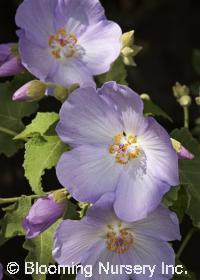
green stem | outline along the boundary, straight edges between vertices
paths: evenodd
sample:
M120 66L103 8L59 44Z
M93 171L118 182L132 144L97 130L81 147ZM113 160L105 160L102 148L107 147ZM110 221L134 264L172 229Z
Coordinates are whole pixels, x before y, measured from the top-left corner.
M188 106L184 106L183 108L184 112L184 126L185 128L189 128L189 110Z
M177 259L179 259L188 243L191 238L196 231L197 230L196 228L192 228L188 233L184 240L183 241L176 255Z
M0 131L12 136L16 136L17 134L15 131L5 128L1 126L0 127Z
M18 201L21 197L14 197L12 198L0 198L0 204L5 204L14 203ZM53 191L49 192L39 195L30 195L29 197L32 199L36 199L47 195L51 193Z

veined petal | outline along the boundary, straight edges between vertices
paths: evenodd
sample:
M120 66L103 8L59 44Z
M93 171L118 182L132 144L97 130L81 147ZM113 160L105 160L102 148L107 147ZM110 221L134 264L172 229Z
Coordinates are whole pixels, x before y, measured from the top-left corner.
M127 110L127 108L130 108L135 111L139 113L143 114L143 103L139 95L136 93L131 89L126 86L115 83L117 82L112 81L104 84L98 91L98 92L103 99L108 103L110 107L113 107L120 116L122 112Z
M28 40L23 32L20 32L20 43L19 47L20 55L22 60L22 64L32 73L37 77L41 77L39 78L44 81L55 67L56 61L51 57L47 48L43 48L36 45Z
M89 145L83 145L68 152L64 153L58 163L56 168L57 176L61 184L67 188L75 199L82 201L94 202L99 199L101 195L107 192L113 192L115 189L123 166L117 165L114 158L109 155L107 146Z
M96 280L128 280L129 276L126 274L120 274L118 270L116 274L115 271L115 267L118 267L122 264L120 255L108 250L107 249L103 240L95 245L90 249L88 251L84 259L83 263L84 267L86 265L91 265L93 268L93 276L92 278ZM106 269L108 265L109 263L109 267L113 265L114 269L112 274L110 269L107 274L104 270L103 267ZM77 280L82 280L86 279L83 275L79 274L78 273Z
M79 42L82 48L83 47L85 51L85 55L82 56L81 59L90 70L93 75L97 75L109 71L111 63L113 63L120 54L121 46L121 40L122 32L119 26L115 23L110 21L105 20L97 23L97 24L89 26L85 32L79 38Z
M98 224L95 224L94 220L92 225L88 223L83 219L79 221L66 220L61 223L57 229L55 233L54 238L53 255L56 261L61 265L75 265L81 262L82 257L87 251L91 247L98 241L99 233L102 231L98 228Z
M147 168L149 173L150 173L158 179L165 182L170 185L174 186L179 184L178 159L177 155L175 151L172 146L170 138L168 134L153 118L149 118L149 124L148 128L143 135L138 136L138 140L146 156L147 160Z
M104 193L100 198L93 206L88 209L87 214L87 219L96 219L100 221L106 225L112 223L112 221L116 220L116 216L114 212L113 205L114 200L115 198L115 194L113 193Z
M180 235L179 222L177 217L176 214L170 211L166 208L162 206L159 206L156 210L148 215L145 219L135 222L130 226L134 233L138 235L150 236L150 237L165 241L180 240L181 236Z
M175 255L173 250L171 246L166 242L160 241L156 239L151 238L138 235L134 234L134 244L133 248L126 253L124 257L125 257L126 264L139 265L143 267L145 265L150 265L151 267L155 266L154 274L152 279L165 280L172 278L172 273L167 274L162 274L162 261L167 265L175 265ZM148 280L150 275L149 269L146 274L133 274L131 279L138 280Z
M75 33L78 35L80 34L83 27L92 24L94 24L100 21L105 19L105 13L104 9L98 0L59 0L58 3L56 10L56 22L57 28L64 27L66 27L69 32Z
M152 176L148 174L144 174L140 176L134 176L136 177L131 176L128 172L124 172L121 176L118 182L116 192L116 199L114 203L114 207L116 214L120 219L130 222L137 221L143 219L152 211L157 208L161 201L163 196L170 188L167 184L163 182L158 180Z
M74 146L85 144L111 144L114 136L122 130L122 126L120 121L116 113L101 99L93 88L86 88L84 89L79 89L70 95L68 99L62 106L60 113L60 121L57 126L57 132L63 142L68 143Z
M49 36L55 32L54 19L53 17L55 8L56 8L57 0L24 0L17 10L16 17L16 24L25 31L27 37L28 36L32 43L41 45L44 47L48 45L48 40ZM31 49L30 52L31 54Z
M92 74L88 68L77 58L70 58L65 61L58 61L58 66L55 70L53 74L49 75L48 80L59 84L65 87L69 87L73 84L78 84L82 87L89 87L87 86L95 87L96 85L93 79Z

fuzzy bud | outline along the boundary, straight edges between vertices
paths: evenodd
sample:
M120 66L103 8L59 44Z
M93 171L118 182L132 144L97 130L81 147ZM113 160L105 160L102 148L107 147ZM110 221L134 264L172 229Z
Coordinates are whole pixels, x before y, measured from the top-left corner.
M178 155L179 159L181 159L192 160L194 157L194 155L190 152L178 141L172 138L171 139L173 148L174 148Z
M46 84L38 80L32 80L24 85L15 92L12 98L14 102L15 101L34 101L39 100L43 97L45 96L45 92L47 87Z

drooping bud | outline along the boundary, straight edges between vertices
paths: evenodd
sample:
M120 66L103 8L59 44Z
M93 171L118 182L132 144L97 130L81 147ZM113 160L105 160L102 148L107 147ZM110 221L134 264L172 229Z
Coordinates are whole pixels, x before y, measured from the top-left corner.
M48 228L53 224L61 217L62 217L65 211L67 204L66 193L64 192L55 194L56 192L44 197L40 198L34 203L29 212L27 216L24 220L22 224L26 231L26 238L31 239L29 238L34 238L40 234Z
M14 102L15 101L34 101L39 100L45 96L45 93L47 86L46 84L38 80L32 80L24 85L15 92L12 98Z
M182 85L178 82L177 81L174 87L173 85L173 90L174 96L178 99L182 97L183 96L188 96L190 94L190 90L189 89L186 85Z
M15 75L19 73L24 69L21 63L20 57L18 51L18 45L14 43L10 43L6 44L0 44L0 77L3 77Z
M134 44L134 31L129 31L131 32L127 32L122 35L122 44L121 55L123 59L124 64L130 66L136 66L136 64L134 60L134 57L141 51L142 47Z
M174 148L178 155L179 159L181 159L192 160L194 157L194 155L190 152L178 141L172 138L171 139L173 148Z

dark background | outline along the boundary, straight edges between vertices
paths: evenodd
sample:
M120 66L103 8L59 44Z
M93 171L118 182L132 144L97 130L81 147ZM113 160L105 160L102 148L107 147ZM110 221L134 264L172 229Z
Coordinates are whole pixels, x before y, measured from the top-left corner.
M143 46L143 50L136 58L137 68L128 68L128 81L131 87L139 93L145 92L150 94L151 98L173 118L174 122L173 125L167 122L161 121L169 131L176 127L182 126L182 110L176 102L173 96L171 88L176 81L186 84L190 84L198 79L192 67L192 53L195 48L200 48L200 0L111 0L101 0L102 3L105 8L108 18L117 22L122 28L124 32L134 29L136 36L136 43ZM22 165L23 161L23 151L19 151L14 157L8 159L4 156L0 155L0 196L4 197L25 194L30 192L28 184L24 178ZM1 0L0 5L0 43L18 41L15 34L16 28L14 20L15 11L20 1L16 0ZM13 260L22 263L27 252L21 248L24 238L14 238L6 243L0 250L0 261L4 264ZM189 243L182 256L181 260L192 270L200 275L200 234L197 232ZM40 111L49 111L58 109L58 105L54 99L50 99L40 103ZM58 185L54 172L51 171L46 174L43 181L46 186L54 184ZM191 110L191 127L193 127L195 118L197 117L197 110L193 103ZM182 227L182 234L185 235L191 222L186 218ZM18 275L19 279L28 279L30 278ZM179 242L175 245L178 249Z

